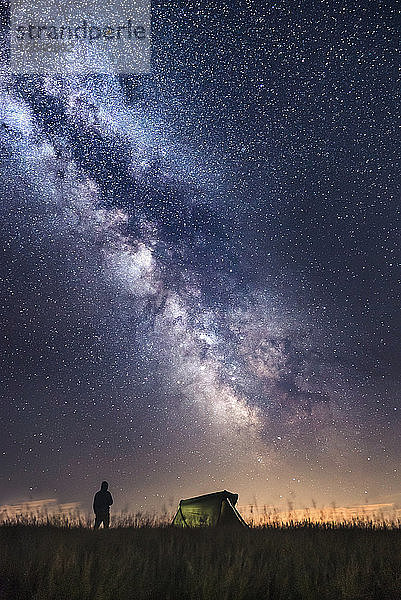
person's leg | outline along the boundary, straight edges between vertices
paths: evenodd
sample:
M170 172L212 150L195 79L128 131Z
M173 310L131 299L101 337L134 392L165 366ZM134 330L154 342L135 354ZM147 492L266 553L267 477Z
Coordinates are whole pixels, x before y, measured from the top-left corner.
M95 520L94 529L98 529L99 528L102 521L102 517L100 515L96 514L95 516Z
M104 514L103 520L104 528L109 528L110 520L110 515L109 513L105 515Z

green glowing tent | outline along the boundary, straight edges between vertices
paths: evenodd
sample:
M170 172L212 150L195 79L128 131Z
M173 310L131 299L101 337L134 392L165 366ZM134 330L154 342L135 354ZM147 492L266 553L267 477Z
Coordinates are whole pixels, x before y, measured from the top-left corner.
M180 501L177 512L172 522L173 526L186 527L219 526L243 526L248 527L235 507L238 499L238 494L234 494L225 490L223 491L191 498Z

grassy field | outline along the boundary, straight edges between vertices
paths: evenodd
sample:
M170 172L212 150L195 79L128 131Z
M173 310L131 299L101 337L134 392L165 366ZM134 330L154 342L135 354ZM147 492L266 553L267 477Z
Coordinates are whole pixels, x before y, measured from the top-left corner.
M217 530L178 530L168 527L122 527L94 532L84 527L63 527L51 525L2 524L0 528L0 600L90 600L255 600L327 600L401 600L401 530L354 526L338 527L319 526L275 527L234 531Z

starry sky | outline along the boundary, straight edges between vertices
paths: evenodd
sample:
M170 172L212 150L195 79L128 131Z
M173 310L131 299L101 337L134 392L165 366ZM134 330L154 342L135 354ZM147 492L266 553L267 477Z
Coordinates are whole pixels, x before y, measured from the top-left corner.
M397 289L399 258L397 246L399 184L396 9L392 2L206 2L158 0L152 4L152 71L148 74L116 75L0 75L1 239L0 292L1 344L0 503L51 497L88 506L101 480L108 479L117 510L172 508L180 498L225 489L240 493L240 504L300 505L401 502L400 476L399 319Z

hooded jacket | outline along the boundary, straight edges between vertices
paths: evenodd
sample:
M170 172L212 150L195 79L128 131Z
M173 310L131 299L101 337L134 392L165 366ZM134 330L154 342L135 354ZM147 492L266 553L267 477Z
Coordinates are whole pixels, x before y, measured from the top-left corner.
M112 504L113 504L113 500L111 494L107 489L107 487L102 485L101 489L97 492L94 497L93 508L95 513L108 513Z

